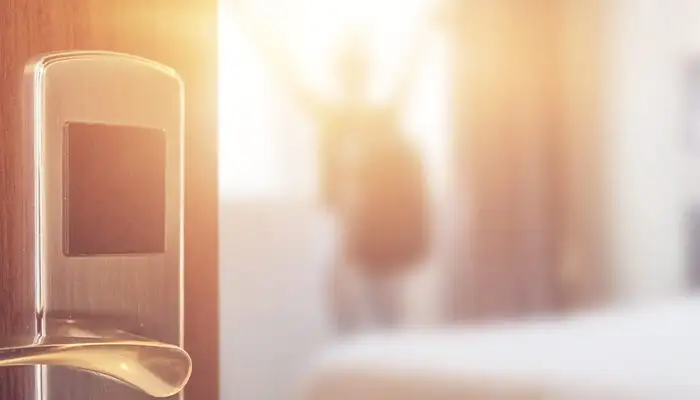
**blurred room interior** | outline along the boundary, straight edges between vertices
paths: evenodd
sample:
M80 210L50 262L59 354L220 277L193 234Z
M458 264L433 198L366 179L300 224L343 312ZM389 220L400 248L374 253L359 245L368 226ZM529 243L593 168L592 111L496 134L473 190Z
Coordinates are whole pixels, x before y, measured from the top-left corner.
M411 283L412 324L419 326L466 324L487 319L512 319L543 315L562 315L605 307L652 302L689 292L700 280L697 214L700 129L700 22L700 3L695 0L502 0L480 1L440 0L221 0L219 21L220 89L220 188L221 398L262 400L288 398L309 359L334 339L329 326L323 285L334 249L334 230L317 203L316 133L306 117L278 86L236 15L242 6L254 11L285 45L307 84L332 98L334 87L328 72L329 55L343 30L360 23L372 34L375 73L372 94L380 100L409 56L411 44L420 39L429 43L418 64L402 126L404 131L420 149L429 180L436 238L430 259ZM429 29L419 30L430 19Z

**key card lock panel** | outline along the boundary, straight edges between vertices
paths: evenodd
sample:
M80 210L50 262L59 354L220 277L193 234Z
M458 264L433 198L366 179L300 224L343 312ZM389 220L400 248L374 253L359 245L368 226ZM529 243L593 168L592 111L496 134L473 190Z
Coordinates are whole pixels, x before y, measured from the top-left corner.
M184 93L182 81L172 69L152 61L129 55L106 52L64 52L42 56L29 62L25 74L26 128L25 178L31 182L25 187L32 211L35 290L38 336L50 338L70 336L101 337L101 332L121 332L115 336L141 339L176 350L183 345L183 236L182 232L183 188L183 119ZM167 384L190 373L189 357L183 351L186 364L166 357L150 363L160 363L160 375L154 377L147 372L116 382L98 375L55 366L42 366L37 369L38 398L49 400L99 399L114 400L147 398L151 395L182 396L167 391ZM118 366L127 352L103 353L103 361ZM153 378L151 391L145 390L141 380Z

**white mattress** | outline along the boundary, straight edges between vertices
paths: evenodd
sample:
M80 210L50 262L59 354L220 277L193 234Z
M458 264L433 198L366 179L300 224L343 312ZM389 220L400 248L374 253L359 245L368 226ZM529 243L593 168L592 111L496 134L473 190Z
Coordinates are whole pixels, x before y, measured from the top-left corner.
M368 336L336 345L317 359L303 385L302 396L303 400L359 400L574 399L578 400L667 399L700 399L700 296L645 308L612 311L557 320L494 324L480 327L459 327Z

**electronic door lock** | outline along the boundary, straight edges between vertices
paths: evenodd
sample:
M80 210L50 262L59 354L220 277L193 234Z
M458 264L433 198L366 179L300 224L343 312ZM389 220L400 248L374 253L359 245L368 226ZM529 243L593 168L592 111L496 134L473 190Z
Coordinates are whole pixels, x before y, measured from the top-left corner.
M27 203L25 221L32 228L27 248L32 254L32 265L20 266L34 271L34 292L27 301L35 304L36 322L34 337L0 340L0 366L36 365L37 400L71 400L88 399L119 400L177 396L190 377L192 366L189 356L183 348L183 237L182 224L183 196L183 83L174 70L155 62L130 55L106 52L74 51L44 55L28 63L25 75L25 121L22 190Z

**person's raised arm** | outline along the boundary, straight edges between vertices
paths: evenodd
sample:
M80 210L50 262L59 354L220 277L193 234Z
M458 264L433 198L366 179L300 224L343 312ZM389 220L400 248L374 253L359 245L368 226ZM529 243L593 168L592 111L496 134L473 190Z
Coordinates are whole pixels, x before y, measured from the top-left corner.
M411 93L412 85L415 79L422 61L429 48L433 38L431 28L435 27L437 18L435 14L431 12L426 19L427 22L423 24L417 29L414 32L411 48L402 71L400 71L395 82L393 91L390 98L389 107L395 113L399 114L403 112L409 97Z
M251 38L253 44L261 54L268 68L282 88L301 109L315 117L324 112L325 105L321 98L303 83L301 75L292 62L290 57L286 50L259 19L254 18L253 12L239 0L234 11L244 34Z

